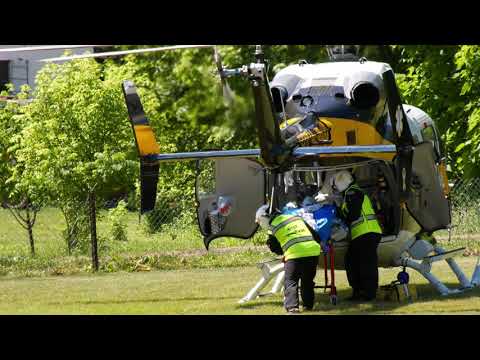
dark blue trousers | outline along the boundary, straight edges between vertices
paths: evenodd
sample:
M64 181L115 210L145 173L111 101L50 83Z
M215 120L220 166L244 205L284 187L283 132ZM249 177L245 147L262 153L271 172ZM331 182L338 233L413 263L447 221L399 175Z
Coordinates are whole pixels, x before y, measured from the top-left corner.
M314 280L316 274L319 257L315 256L316 257L308 257L289 260L285 262L285 280L284 291L285 299L284 303L285 309L298 308L299 304L298 289L300 280L300 292L304 307L308 308L312 308L314 304L314 297L315 299L314 288L315 285Z

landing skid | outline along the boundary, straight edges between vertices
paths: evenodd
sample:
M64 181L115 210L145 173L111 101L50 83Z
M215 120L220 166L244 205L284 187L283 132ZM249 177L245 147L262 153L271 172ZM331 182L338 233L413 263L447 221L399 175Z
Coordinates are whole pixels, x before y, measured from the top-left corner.
M451 251L445 251L442 247L434 246L435 255L426 257L421 261L416 261L410 257L405 256L400 258L396 265L400 266L410 268L415 270L427 279L437 290L441 295L445 296L453 294L458 294L463 292L480 286L480 256L478 260L471 280L468 279L453 258L463 252L464 248ZM252 289L237 303L243 304L261 297L277 294L283 291L283 285L285 274L284 269L284 265L280 258L275 260L257 264L262 273L262 277ZM455 289L450 289L439 280L436 276L431 273L432 263L445 260L459 281L460 287ZM275 278L271 291L264 293L260 292Z
M408 256L403 256L398 260L397 265L413 269L420 273L424 277L428 280L430 284L434 286L439 293L443 296L462 293L475 287L480 286L480 265L478 260L471 280L470 281L452 257L462 254L465 248L462 248L450 251L446 251L442 248L438 246L433 246L435 254L436 255L424 257L421 261L416 261L412 258ZM431 273L432 264L439 261L446 261L448 265L459 281L460 287L453 289L449 288L439 280L436 276Z
M240 304L244 304L257 298L260 297L272 295L279 293L283 290L284 276L285 278L284 264L281 259L275 259L275 260L263 262L256 265L260 268L262 273L262 277L253 288L249 291L247 295L238 302ZM272 287L270 291L266 293L260 293L270 282L274 278L276 278Z

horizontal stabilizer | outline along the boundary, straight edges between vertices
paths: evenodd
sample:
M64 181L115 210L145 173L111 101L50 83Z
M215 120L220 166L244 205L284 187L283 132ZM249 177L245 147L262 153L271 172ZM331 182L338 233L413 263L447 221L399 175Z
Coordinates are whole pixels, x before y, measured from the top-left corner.
M181 153L159 154L146 157L151 161L159 161L163 162L172 161L178 161L201 160L213 159L220 158L255 158L260 156L260 150L256 149L249 149L245 150L227 150L211 151L189 152Z
M229 150L211 151L193 152L151 155L144 158L153 161L158 161L165 162L169 161L194 160L201 160L221 158L255 158L260 156L260 149L248 149L244 150ZM374 145L372 146L329 146L307 147L300 147L293 150L292 155L295 157L322 155L337 155L376 153L396 153L396 147L393 145Z

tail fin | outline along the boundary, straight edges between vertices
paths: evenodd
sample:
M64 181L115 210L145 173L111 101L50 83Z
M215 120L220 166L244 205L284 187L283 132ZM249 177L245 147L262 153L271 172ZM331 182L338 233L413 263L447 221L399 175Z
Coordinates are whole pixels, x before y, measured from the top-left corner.
M157 160L152 160L150 156L160 154L160 148L157 142L153 131L146 116L139 96L136 87L132 81L124 81L122 87L130 119L136 142L137 148L141 162L140 172L141 188L141 214L153 210L155 206L157 187L159 175L159 164Z

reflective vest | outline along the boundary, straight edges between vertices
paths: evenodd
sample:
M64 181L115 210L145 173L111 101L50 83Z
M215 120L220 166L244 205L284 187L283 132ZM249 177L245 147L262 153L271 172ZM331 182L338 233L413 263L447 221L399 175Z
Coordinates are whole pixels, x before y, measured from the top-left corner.
M370 233L377 233L382 234L382 230L380 225L375 214L372 204L368 196L364 193L362 189L355 184L353 184L344 192L344 199L341 210L345 214L347 211L346 197L349 190L353 189L361 191L364 195L360 217L352 222L350 225L351 237L351 241L365 234Z
M319 256L321 251L320 245L314 240L310 231L302 218L297 216L282 214L274 218L270 225L271 225L270 233L277 238L284 253L285 260L300 258L304 257Z

